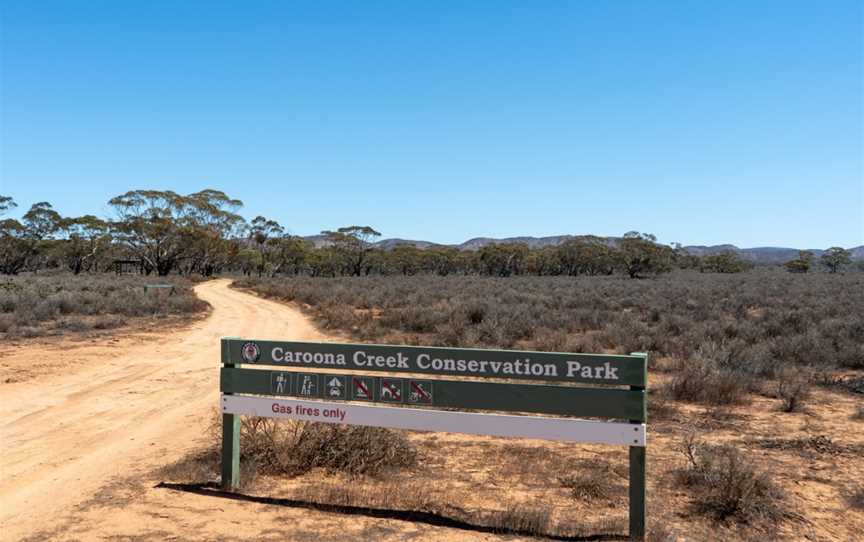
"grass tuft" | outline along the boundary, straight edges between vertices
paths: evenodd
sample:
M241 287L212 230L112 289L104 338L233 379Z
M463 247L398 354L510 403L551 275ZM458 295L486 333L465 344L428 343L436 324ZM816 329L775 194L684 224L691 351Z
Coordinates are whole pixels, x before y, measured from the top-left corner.
M784 507L786 496L778 486L771 481L767 474L760 470L736 448L730 444L713 445L702 442L694 432L686 436L680 450L687 460L686 466L676 473L678 483L687 488L691 493L696 511L719 521L730 520L745 524L775 524L787 516Z

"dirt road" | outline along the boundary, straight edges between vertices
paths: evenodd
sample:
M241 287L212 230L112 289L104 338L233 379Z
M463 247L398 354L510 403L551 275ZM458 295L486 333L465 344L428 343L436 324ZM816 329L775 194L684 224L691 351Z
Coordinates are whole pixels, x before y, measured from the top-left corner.
M44 528L118 478L166 463L201 441L202 432L217 403L218 385L219 337L232 335L303 340L324 339L301 313L288 307L230 289L227 279L198 284L196 293L212 305L212 313L205 319L179 331L147 334L115 342L103 341L70 348L63 344L45 347L24 347L2 353L20 363L39 362L54 367L50 375L26 382L0 386L0 441L2 445L2 472L0 478L0 532L3 540L16 540Z

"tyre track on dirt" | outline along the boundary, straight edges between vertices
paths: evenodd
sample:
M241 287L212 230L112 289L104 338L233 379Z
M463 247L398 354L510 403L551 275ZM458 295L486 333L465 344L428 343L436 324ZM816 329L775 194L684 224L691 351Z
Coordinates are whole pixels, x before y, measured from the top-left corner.
M210 316L181 331L149 333L137 340L125 339L107 344L108 338L92 344L71 344L64 349L29 346L4 355L42 361L51 356L57 357L56 369L50 376L27 382L0 385L0 439L3 455L0 471L0 528L4 540L14 540L45 527L46 519L68 511L107 484L132 472L165 464L200 443L218 398L219 340L221 336L247 336L301 340L333 339L323 335L296 309L230 289L228 279L200 283L194 291L213 306ZM70 370L66 361L74 358L76 362Z

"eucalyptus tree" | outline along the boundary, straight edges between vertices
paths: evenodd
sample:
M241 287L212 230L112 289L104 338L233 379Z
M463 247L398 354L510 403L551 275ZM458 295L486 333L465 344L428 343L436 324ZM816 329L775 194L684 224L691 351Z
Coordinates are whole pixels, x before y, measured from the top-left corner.
M798 258L786 262L784 265L789 272L794 273L808 273L812 266L813 255L812 252L803 250L798 252Z
M9 211L17 207L17 205L12 197L0 195L0 216L4 215Z
M278 266L279 244L285 232L285 230L278 222L259 215L252 220L249 226L249 240L253 245L258 253L255 262L254 268L260 278L265 272L270 275L274 274L274 269Z
M210 189L206 189L187 196L185 219L190 230L189 240L190 246L185 267L187 274L197 272L204 276L211 276L236 257L239 251L238 239L244 235L247 229L246 221L236 212L244 205L241 200L231 198L221 191Z
M326 238L328 244L340 257L343 261L346 274L354 276L359 276L365 272L367 275L371 267L368 261L370 253L375 249L373 242L375 238L380 237L381 234L369 226L355 226L341 227L335 231L321 231Z
M499 244L493 243L482 247L479 251L479 259L485 274L492 276L504 277L522 274L524 267L524 263L529 253L529 246L523 243L505 243Z
M630 278L643 278L647 275L664 273L672 270L673 250L669 247L658 244L655 235L630 231L625 234L618 244L616 253L619 266Z
M61 229L65 237L60 249L63 258L69 270L77 275L83 271L98 269L98 262L101 256L110 249L111 241L110 229L108 223L92 215L86 215L79 217L62 219Z
M835 273L841 268L850 264L851 262L851 252L840 247L835 246L827 249L821 256L820 259L822 265L826 267L830 273Z
M229 198L224 192L208 189L185 196L169 191L147 190L134 190L111 199L108 204L114 209L117 219L111 223L113 233L117 241L127 248L134 256L140 259L147 274L154 271L160 276L165 276L184 262L183 268L188 272L197 271L207 274L212 273L226 251L225 241L243 226L243 219L234 212L242 206L242 201Z
M26 227L18 221L12 218L0 220L0 274L17 274L24 266L26 262L27 242L24 237ZM0 195L0 217L18 206L11 197Z

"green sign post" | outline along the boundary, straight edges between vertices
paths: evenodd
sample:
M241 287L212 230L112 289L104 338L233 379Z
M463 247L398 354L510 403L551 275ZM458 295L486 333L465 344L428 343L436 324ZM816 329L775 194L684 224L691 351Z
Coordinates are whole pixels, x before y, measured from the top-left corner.
M314 343L225 338L221 342L222 362L220 382L223 423L222 486L228 489L239 487L239 415L246 415L417 430L520 437L629 446L630 457L629 497L630 537L642 540L645 532L647 405L647 354L611 355L330 343Z

